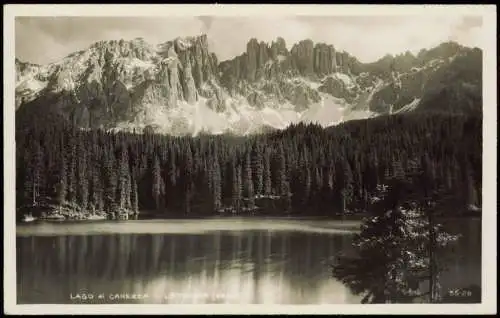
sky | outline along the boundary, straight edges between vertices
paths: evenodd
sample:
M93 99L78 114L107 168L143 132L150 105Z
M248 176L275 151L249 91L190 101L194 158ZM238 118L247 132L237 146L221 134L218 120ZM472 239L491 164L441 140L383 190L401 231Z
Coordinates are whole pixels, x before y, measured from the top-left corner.
M227 60L243 53L250 37L269 43L279 37L284 38L289 49L295 43L308 38L316 42L331 44L338 50L345 51L353 55L363 62L372 62L388 54L398 54L408 51L416 53L423 48L430 48L446 41L454 41L467 46L483 48L482 16L453 16L419 15L417 16L339 16L240 17L220 16L166 17L49 17L45 16L31 17L15 17L15 43L16 57L23 61L40 64L47 64L63 58L73 52L87 48L93 43L102 40L131 40L139 36L151 44L158 44L178 37L207 34L211 51L217 54L219 60Z

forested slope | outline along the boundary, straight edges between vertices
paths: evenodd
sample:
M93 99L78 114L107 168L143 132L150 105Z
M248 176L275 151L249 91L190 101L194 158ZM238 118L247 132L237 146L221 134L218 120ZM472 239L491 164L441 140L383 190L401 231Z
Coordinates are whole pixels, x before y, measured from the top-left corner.
M462 208L469 204L481 205L482 159L482 119L478 116L420 114L412 113L349 122L326 129L319 126L300 124L272 133L242 137L223 135L204 135L196 137L176 137L154 134L114 133L97 130L84 131L66 125L41 121L18 127L16 131L16 199L18 208L34 205L48 207L49 212L59 206L68 206L72 209L84 212L99 211L113 217L117 211L132 213L142 210L154 210L165 217L182 215L186 216L215 215L223 212L238 213L264 213L301 215L330 215L362 210L376 186L397 169L405 171L416 164L426 175L425 181L456 195L456 205Z

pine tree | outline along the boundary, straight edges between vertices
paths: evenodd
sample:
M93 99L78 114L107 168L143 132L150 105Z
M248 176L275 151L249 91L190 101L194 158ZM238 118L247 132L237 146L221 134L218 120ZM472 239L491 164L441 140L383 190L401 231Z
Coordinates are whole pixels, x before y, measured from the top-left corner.
M272 183L271 168L271 164L270 153L268 149L266 149L264 153L263 168L264 192L265 195L271 195L272 193Z
M323 170L323 187L322 196L321 198L322 202L329 204L331 202L332 198L334 182L333 168L329 167L325 167Z
M314 176L314 183L313 181L314 187L313 185L314 191L314 197L319 200L321 200L320 195L321 191L323 187L323 181L320 172L319 168L317 166L313 168Z
M121 147L120 157L118 163L118 198L119 206L121 211L130 208L129 204L130 200L130 184L129 186L130 180L129 159L127 147L123 144Z
M214 210L216 211L220 210L220 209L222 205L221 201L222 199L222 182L221 171L219 161L217 156L216 155L213 161L213 171L212 186L213 202Z
M152 170L152 193L155 204L155 208L158 210L162 206L161 203L161 198L164 192L163 186L164 182L162 177L161 175L160 164L158 156L155 156L154 158Z
M69 145L70 149L68 177L68 202L72 203L72 204L76 203L77 189L77 168L76 166L78 161L76 144L73 138L72 140L70 140L74 143Z
M255 193L259 195L262 195L264 190L264 164L263 160L262 155L259 148L255 145L252 152L252 164L253 178L255 186Z
M102 169L98 160L95 160L91 174L91 188L92 186L91 195L91 204L94 208L94 213L96 209L100 212L102 212L104 208L103 205L104 204L103 199L103 194L102 177L101 173Z
M81 210L82 211L86 211L88 207L88 203L89 187L87 173L87 155L85 151L82 151L77 164L77 178L78 186L77 190L78 204Z
M289 186L287 177L286 162L284 149L282 144L280 144L277 156L278 164L278 175L277 184L278 182L279 195L283 197L288 197L289 191Z
M333 191L334 187L334 168L332 167L328 167L327 170L327 178L326 182L327 188L330 194Z
M363 296L362 303L407 303L427 295L419 292L419 285L428 279L428 272L431 278L429 301L433 303L436 299L436 290L439 273L443 270L435 266L435 249L444 247L458 238L447 233L438 225L429 219L430 211L424 200L418 202L412 198L414 184L400 177L395 177L390 180L388 185L379 185L377 196L370 210L372 214L364 220L360 233L355 236L353 244L356 250L356 257L340 255L338 263L333 266L333 275L349 287L354 294Z
M285 204L284 211L288 212L291 203L290 190L290 186L289 181L287 177L287 173L285 153L282 145L280 143L278 154L278 187L280 196L283 200Z
M125 209L126 209L133 212L132 201L131 197L132 193L132 173L129 171L127 171L126 183L125 187L126 191L125 198Z
M113 152L106 148L106 152L104 153L103 174L104 181L103 204L107 214L114 218L116 217L117 210L116 197L117 185L118 181L116 175L115 160Z
M342 160L343 179L341 193L341 212L344 213L348 210L349 205L353 202L353 177L351 168L349 164L346 160Z
M186 155L184 165L184 195L185 201L184 206L186 215L191 213L191 198L193 190L193 158L191 148L188 143L186 151Z
M42 189L43 157L42 149L38 141L34 141L34 143L32 155L32 159L27 170L28 170L28 176L25 187L26 191L26 196L31 205L34 206L38 205L41 194Z
M136 180L132 177L131 183L132 187L131 200L132 209L135 215L135 217L137 217L139 213L139 203L138 192L138 188Z
M232 204L234 209L238 212L240 211L242 194L242 179L241 166L237 165L234 161L232 165L233 170L232 175L232 185L233 183L232 190Z
M248 152L246 156L245 165L244 177L245 195L248 200L250 208L251 206L252 208L255 204L255 198L253 182L252 178L251 159L250 153Z
M171 147L169 154L169 158L167 171L168 183L168 188L166 191L170 197L174 198L176 197L175 188L177 184L177 166L175 148ZM166 200L166 205L170 204L170 200Z
M354 184L353 183L354 192L355 192L358 199L362 198L363 183L362 176L360 157L356 156L354 162L353 178Z
M61 156L61 160L59 174L59 179L57 191L57 201L59 205L59 206L63 206L65 204L67 192L67 174L68 166L66 158L64 153L62 153Z
M176 184L177 173L176 162L176 158L174 150L170 151L169 169L169 173L168 173L170 181L171 186L175 186Z
M303 200L302 201L304 205L307 205L309 201L311 194L311 190L312 178L311 171L310 167L306 166L304 167L305 171L304 188Z

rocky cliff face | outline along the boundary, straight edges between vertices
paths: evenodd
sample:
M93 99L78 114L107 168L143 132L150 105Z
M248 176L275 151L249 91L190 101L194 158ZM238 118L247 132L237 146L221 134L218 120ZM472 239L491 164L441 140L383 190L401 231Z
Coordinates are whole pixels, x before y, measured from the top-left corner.
M229 90L232 95L238 94L245 96L252 106L262 107L277 100L281 103L290 102L298 111L307 109L311 104L318 103L321 99L320 92L331 93L334 97L344 98L350 95L344 88L344 82L335 76L327 78L327 75L336 73L349 74L358 72L360 63L348 54L344 52L337 52L333 46L322 43L315 44L310 40L305 40L294 45L288 52L285 41L280 38L270 44L251 39L248 43L246 52L232 60L221 63L222 82Z
M407 53L395 57L387 56L374 63L364 64L347 53L338 51L331 45L305 40L293 45L289 51L284 40L279 38L269 44L252 39L248 42L246 52L228 61L219 62L214 54L209 51L206 35L197 37L179 38L154 47L141 39L97 42L84 51L73 53L59 62L42 66L22 62L16 59L16 107L17 115L43 111L58 114L82 128L128 129L150 127L161 132L177 134L194 134L204 131L212 133L230 132L242 134L258 131L265 127L282 128L297 121L316 122L325 126L351 119L417 109L422 102L426 109L433 109L430 105L447 100L459 101L467 112L480 107L481 65L481 51L462 47L454 43L446 43L432 50L423 50L417 56Z

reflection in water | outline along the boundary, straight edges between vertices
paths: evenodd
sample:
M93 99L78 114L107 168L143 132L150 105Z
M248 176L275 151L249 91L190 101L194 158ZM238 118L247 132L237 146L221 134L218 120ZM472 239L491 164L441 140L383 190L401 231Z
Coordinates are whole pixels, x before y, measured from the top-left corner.
M75 296L86 293L95 295L93 302L196 303L252 303L275 304L334 303L356 302L357 297L352 297L343 285L331 278L328 265L328 257L341 249L349 248L349 237L342 239L341 235L332 235L292 232L246 231L242 232L220 232L208 235L156 234L127 234L66 236L18 237L18 298L20 303L71 303L76 301ZM126 300L127 293L129 297L147 294L150 298ZM97 299L97 294L105 294L105 299ZM121 294L113 298L121 298L112 300L110 294Z
M251 230L238 232L223 231L205 234L125 234L17 237L18 303L81 303L84 296L94 297L84 303L239 303L286 304L359 303L360 297L354 296L339 282L332 277L329 263L338 252L351 250L351 235L300 232ZM467 237L453 253L449 272L445 274L443 285L452 288L480 282L480 248L481 234L474 237ZM475 229L465 228L458 231L478 233ZM125 299L134 297L142 299Z

